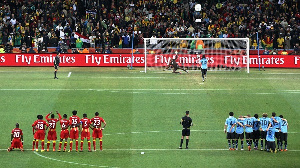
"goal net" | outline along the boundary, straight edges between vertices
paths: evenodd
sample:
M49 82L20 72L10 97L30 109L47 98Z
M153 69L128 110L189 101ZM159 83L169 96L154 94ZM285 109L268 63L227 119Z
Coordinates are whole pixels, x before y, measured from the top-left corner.
M204 54L208 62L208 71L239 71L243 70L249 73L249 38L144 38L145 69L145 73L152 70L171 70L173 67L168 65L177 57L176 61L180 69L191 70L200 70L200 60Z

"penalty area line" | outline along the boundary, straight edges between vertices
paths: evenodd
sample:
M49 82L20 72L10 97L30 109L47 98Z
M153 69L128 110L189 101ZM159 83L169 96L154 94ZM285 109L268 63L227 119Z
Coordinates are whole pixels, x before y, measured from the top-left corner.
M69 72L68 77L67 75L68 79L70 77L72 72Z

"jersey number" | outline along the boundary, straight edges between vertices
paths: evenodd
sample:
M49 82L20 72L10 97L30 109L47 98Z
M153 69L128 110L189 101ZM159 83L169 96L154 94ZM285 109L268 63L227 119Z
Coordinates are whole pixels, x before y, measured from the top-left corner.
M20 136L20 132L14 132L14 136L15 138L19 138Z
M262 125L262 126L266 126L268 122L265 120L263 120Z
M55 125L55 123L49 123L49 127L54 129Z
M43 128L44 130L44 124L37 124L37 128L42 130Z
M72 119L72 124L77 124L77 119Z
M95 126L99 126L100 124L100 120L94 120L94 124Z

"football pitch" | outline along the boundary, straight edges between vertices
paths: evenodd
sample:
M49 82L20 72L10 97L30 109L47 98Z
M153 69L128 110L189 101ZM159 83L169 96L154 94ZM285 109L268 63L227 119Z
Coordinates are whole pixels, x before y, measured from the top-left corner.
M125 168L156 167L237 167L300 167L300 126L299 122L300 114L300 69L267 69L263 72L256 69L250 69L250 75L243 71L208 71L207 81L202 82L201 71L190 71L189 73L173 74L169 71L156 70L142 73L143 68L130 70L126 68L78 67L60 67L58 74L58 80L54 80L53 67L0 67L0 112L1 116L0 127L0 167L26 167L30 168L51 167L118 167ZM51 111L56 111L71 116L73 110L77 110L81 119L83 113L87 113L89 119L93 117L97 110L108 124L104 130L103 145L103 151L99 151L99 141L97 141L97 152L88 152L86 139L84 143L84 152L75 152L75 142L72 152L37 152L31 151L33 138L31 124L35 121L38 114L45 116ZM223 131L225 121L230 111L234 112L236 117L249 114L253 116L256 112L261 118L262 113L266 113L270 116L273 111L287 119L289 124L288 135L288 151L284 152L272 153L256 150L248 151L229 151L225 133ZM178 149L180 142L182 127L179 123L186 110L190 110L190 116L193 120L189 145L189 149ZM7 153L6 149L10 146L10 133L18 121L24 134L24 152L16 150ZM60 128L58 124L56 132L60 133ZM246 150L246 142L243 146Z

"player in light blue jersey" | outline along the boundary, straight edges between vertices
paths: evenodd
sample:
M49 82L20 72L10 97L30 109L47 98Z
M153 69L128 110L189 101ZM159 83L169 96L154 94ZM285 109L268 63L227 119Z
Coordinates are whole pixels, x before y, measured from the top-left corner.
M235 134L235 126L237 122L237 119L233 117L234 113L232 112L230 112L229 115L230 116L226 119L224 128L224 132L227 133L227 138L228 142L229 150L234 150L234 146ZM231 141L232 143L232 149L231 146Z
M262 118L260 118L260 123L261 139L261 151L264 150L265 149L266 151L267 149L267 144L266 140L264 139L266 139L267 129L269 125L271 122L270 118L266 117L269 115L267 113L263 113ZM265 148L263 149L263 142L265 140Z
M250 114L248 114L245 119L245 129L246 141L248 146L248 150L251 151L251 148L253 136L253 129L254 121L257 121L257 119L254 119L256 118L250 116Z
M280 132L281 122L281 118L275 115L277 114L274 112L272 114L271 122L272 126L276 129L275 132L275 137L277 140L277 148L279 151L280 143Z
M281 146L281 151L283 151L282 144L283 146L283 141L285 141L284 146L285 144L284 151L287 151L287 142L288 130L288 126L289 128L287 120L284 118L283 119L283 115L278 116L280 117L282 121L281 122L281 128L280 137L281 143L279 144L281 144L280 148Z
M238 139L241 139L241 150L245 150L243 148L244 132L244 120L243 116L239 116L239 118L237 120L238 124L236 126L236 150L238 150Z
M201 64L201 68L203 83L205 81L207 73L207 67L208 61L205 57L205 55L203 55L201 61L200 59Z
M271 151L269 152L274 152L276 153L277 151L275 145L275 136L276 128L271 125L271 124L270 122L270 126L267 130L266 141L267 139L267 150Z
M255 114L254 116L255 120L253 124L253 135L254 149L257 150L258 148L258 141L260 137L260 132L259 127L260 129L260 124L258 116L258 114Z

